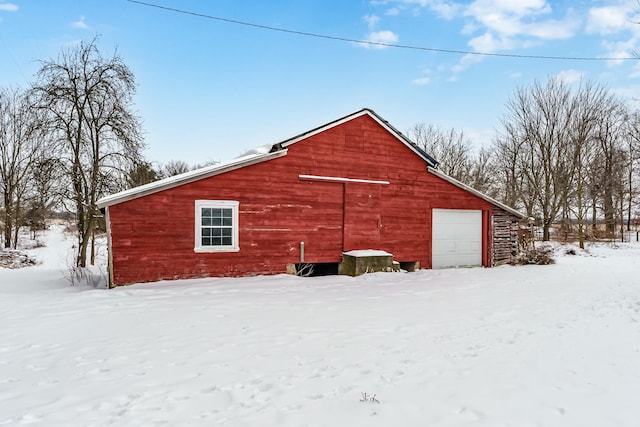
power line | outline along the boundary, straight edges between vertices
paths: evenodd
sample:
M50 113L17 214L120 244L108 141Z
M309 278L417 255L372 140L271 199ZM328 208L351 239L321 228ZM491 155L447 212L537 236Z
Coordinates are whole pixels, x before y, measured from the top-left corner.
M369 41L336 36L294 30L258 24L189 11L160 5L136 0L127 0L128 2L182 14L188 15L240 25L261 29L280 32L297 35L339 41L375 46L435 52L441 53L498 57L529 59L561 60L584 61L620 61L637 60L640 58L632 57L597 57L563 56L534 55L499 53L483 52L448 49L378 42Z

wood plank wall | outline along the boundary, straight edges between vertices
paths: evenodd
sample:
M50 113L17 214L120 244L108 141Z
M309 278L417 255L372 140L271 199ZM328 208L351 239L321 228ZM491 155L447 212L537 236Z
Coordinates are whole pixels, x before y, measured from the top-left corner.
M496 206L493 210L493 265L498 266L512 262L518 250L518 231L519 221L517 217Z

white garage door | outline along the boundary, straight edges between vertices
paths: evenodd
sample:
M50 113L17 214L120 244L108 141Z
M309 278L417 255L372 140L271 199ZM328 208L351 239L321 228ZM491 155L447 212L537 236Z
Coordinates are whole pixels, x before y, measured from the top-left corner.
M432 209L432 268L436 268L478 266L482 266L482 210Z

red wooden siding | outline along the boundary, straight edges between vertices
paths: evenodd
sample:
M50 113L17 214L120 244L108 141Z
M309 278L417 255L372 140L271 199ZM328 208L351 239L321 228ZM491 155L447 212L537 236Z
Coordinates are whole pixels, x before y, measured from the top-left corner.
M111 230L114 283L121 284L166 279L280 273L285 271L286 264L300 262L300 242L305 242L305 262L340 262L343 249L383 249L393 254L397 261L419 261L423 267L431 267L431 208L471 209L483 211L483 264L489 266L492 204L428 172L424 161L368 115L363 115L288 146L287 156L249 166L110 206L109 215ZM194 253L194 200L239 200L239 251L231 253ZM328 182L299 179L300 174L386 181L390 184Z
M345 196L344 209L344 226L343 247L345 251L370 248L379 248L382 244L381 239L382 217L381 184L356 183L344 183Z

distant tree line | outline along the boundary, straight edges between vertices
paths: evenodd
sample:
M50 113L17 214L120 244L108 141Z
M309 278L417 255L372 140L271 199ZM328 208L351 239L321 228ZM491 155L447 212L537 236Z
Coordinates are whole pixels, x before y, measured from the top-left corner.
M631 109L627 102L603 85L589 81L583 81L575 88L552 76L545 82L536 81L531 85L518 88L507 102L500 129L491 144L476 151L462 133L454 130L443 131L430 125L418 124L408 132L416 143L440 161L439 169L451 176L534 218L542 230L544 240L549 240L551 224L560 221L569 224L576 224L579 242L583 248L586 236L596 234L596 223L603 219L609 235L615 232L617 224L629 230L637 212L637 198L640 191L639 171L640 145L640 113Z
M171 160L164 164L155 164L142 159L132 164L127 174L126 178L127 186L131 188L135 187L166 178L216 164L218 162L212 161L191 165L181 160Z

